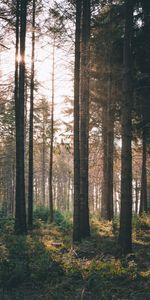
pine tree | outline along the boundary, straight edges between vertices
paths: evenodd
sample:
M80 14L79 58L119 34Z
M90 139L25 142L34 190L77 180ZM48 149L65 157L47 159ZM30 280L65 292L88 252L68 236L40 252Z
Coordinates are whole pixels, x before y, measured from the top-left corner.
M26 219L25 196L25 189L24 166L24 111L25 95L24 91L25 87L25 51L26 31L26 27L27 5L27 1L25 0L20 2L20 41L19 39L20 45L20 55L19 68L18 87L16 86L16 97L15 109L16 113L16 198L15 221L15 232L21 234L26 233L27 228L26 227ZM16 16L16 20L17 18L16 25L17 25L16 30L16 37L17 37L19 29L18 30L19 24L18 20L19 10L19 3L17 0ZM17 68L17 63L16 66Z
M80 239L80 158L79 137L79 101L80 73L80 46L81 14L81 2L80 0L76 0L76 23L75 44L75 57L74 78L74 211L73 232L73 240L75 241L79 241Z
M29 126L29 164L28 191L28 225L30 229L32 228L33 224L33 121L34 101L34 75L35 47L35 10L36 2L37 1L33 0L32 17L32 45L31 64L31 74L30 93L30 107Z
M133 6L132 1L126 0L125 5L125 25L124 48L124 64L123 68L124 72L123 85L123 92L121 112L122 138L121 163L122 163L121 170L121 208L120 219L119 242L120 246L123 253L128 253L132 251L132 159L131 146L132 130L131 119L132 97L132 51L131 44L132 38L133 16Z
M81 38L81 88L80 111L80 232L82 239L90 235L89 217L88 194L88 174L89 144L89 85L90 67L89 63L90 63L89 59L90 43L90 0L85 0L87 1L83 1L82 23Z

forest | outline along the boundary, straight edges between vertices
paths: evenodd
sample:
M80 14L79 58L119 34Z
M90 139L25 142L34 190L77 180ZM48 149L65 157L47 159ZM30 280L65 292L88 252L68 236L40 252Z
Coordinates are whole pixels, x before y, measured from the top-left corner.
M144 0L0 0L0 299L5 300L150 300L150 118L150 1Z

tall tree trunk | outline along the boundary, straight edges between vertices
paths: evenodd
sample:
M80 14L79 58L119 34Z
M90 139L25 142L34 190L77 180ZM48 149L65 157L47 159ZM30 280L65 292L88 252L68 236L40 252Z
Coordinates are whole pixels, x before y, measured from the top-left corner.
M18 122L18 113L19 115L18 106L18 97L19 79L19 38L20 32L19 21L20 17L19 12L20 7L19 6L19 0L17 0L16 3L16 29L15 27L16 33L16 37L15 54L15 86L14 90L15 106L15 127L17 130ZM17 161L16 163L15 161L16 166L14 166L14 170L15 178L14 197L14 199L15 201L16 197L16 181L17 173L16 175L17 170L16 171L15 168L17 169ZM15 216L16 214L16 202L14 201L14 203L13 212ZM17 147L17 132L16 134L16 149ZM17 150L16 152L16 157L17 155Z
M19 74L19 83L18 92L16 98L16 155L16 198L15 221L15 232L21 234L26 232L26 219L25 196L25 190L24 167L24 98L25 76L25 51L26 29L26 23L27 5L27 1L25 0L20 2L20 51ZM17 2L17 6L16 19L18 19L19 13L18 11L19 7L18 0ZM16 25L19 26L18 22L16 20ZM16 32L19 30L17 26L16 28ZM17 37L18 32L15 36Z
M124 49L124 69L123 88L122 111L121 126L122 124L122 145L121 160L122 164L121 169L121 208L120 219L119 242L122 252L126 254L132 251L132 154L131 150L132 130L131 119L132 97L132 70L131 63L132 65L131 46L132 36L133 10L133 6L132 1L126 0L125 5L125 26Z
M112 87L111 68L111 64L110 62L108 73L109 71L108 86L108 95L107 102L103 108L103 116L102 120L103 132L103 158L104 156L103 163L104 161L103 168L103 181L102 200L102 209L101 214L102 218L106 219L107 220L112 220L113 216L113 164L114 142L114 107L112 96Z
M52 93L51 110L51 132L50 149L50 155L49 172L49 198L50 216L50 222L53 222L53 188L52 184L53 176L53 152L54 134L54 96L55 72L55 33L54 36L53 45L52 64Z
M114 182L114 216L117 216L117 193L116 182Z
M108 216L108 220L110 221L112 220L114 215L113 198L113 167L114 149L114 110L115 109L111 108L112 104L110 104L109 111L109 120L108 137L108 158L107 171L108 197L107 208Z
M90 0L84 0L83 3L82 27L82 32L81 55L81 93L80 116L80 232L82 239L90 235L89 216L88 193L88 185L89 187L88 178L88 169L89 147L89 143L88 145L89 139L89 75L90 77L89 70L90 70L89 63L90 39Z
M15 49L16 53L15 54L15 87L14 91L15 103L15 125L17 129L17 125L18 109L18 96L19 80L19 75L18 77L19 73L19 39L20 31L19 22L20 18L19 11L20 8L19 3L21 1L17 0L16 5L16 42Z
M33 9L32 24L32 45L31 64L31 75L30 94L30 107L29 126L29 176L28 181L29 179L28 186L28 225L30 229L32 229L33 223L33 120L34 100L34 72L35 52L35 0L33 0L33 6L32 11Z
M135 184L135 213L137 216L138 212L138 203L139 199L138 194L139 196L138 183L138 179L136 175Z
M71 179L71 175L70 171L68 171L68 175L67 186L67 211L71 210L70 209L70 191Z
M114 105L114 101L112 97L112 84L113 86L112 79L112 68L111 57L109 57L109 71L108 90L108 99L107 116L108 114L107 121L108 122L107 137L108 141L107 142L108 149L107 150L107 192L108 190L107 197L107 218L110 222L112 220L114 215L113 206L113 170L114 150ZM111 56L111 51L109 55Z
M108 144L107 133L107 105L105 104L103 105L102 114L102 134L103 152L103 175L102 192L101 210L101 216L103 219L107 219L107 151L108 147L107 142Z
M110 222L112 220L114 215L113 200L113 162L114 144L114 112L112 111L110 111L109 118L110 121L108 133L108 149L107 160L108 158L107 167L107 188L108 192L107 201L107 218Z
M147 163L147 143L146 134L147 133L143 132L143 136L142 140L143 144L142 151L142 168L141 185L141 193L140 206L139 213L141 216L143 212L147 212L147 171L146 167Z
M45 156L46 152L45 154L46 151L45 146L46 148L45 133L45 121L43 116L43 138L42 153L42 203L44 207L46 204L45 188L45 176L46 178L45 173Z
M15 204L15 164L13 161L12 168L12 214L13 218L14 216L15 210L14 212Z
M81 2L80 0L76 0L76 22L75 43L75 56L74 77L74 203L73 224L73 241L79 241L80 239L80 159L79 138L79 97L80 75L80 46L81 14Z

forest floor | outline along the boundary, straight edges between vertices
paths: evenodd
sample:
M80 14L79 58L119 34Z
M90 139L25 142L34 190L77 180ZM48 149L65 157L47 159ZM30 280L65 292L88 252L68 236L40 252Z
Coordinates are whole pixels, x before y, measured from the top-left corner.
M65 219L58 224L49 224L40 220L36 220L33 232L29 232L27 236L15 236L13 233L13 220L1 221L0 234L0 299L3 300L100 300L146 300L150 299L150 217L146 216L137 220L134 225L133 240L133 253L127 256L121 256L117 247L117 222L102 222L92 218L91 225L91 238L84 240L79 244L74 246L72 244L72 225Z

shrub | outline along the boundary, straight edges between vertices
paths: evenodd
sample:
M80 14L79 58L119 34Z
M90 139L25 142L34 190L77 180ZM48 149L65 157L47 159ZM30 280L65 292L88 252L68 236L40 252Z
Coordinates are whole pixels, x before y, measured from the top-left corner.
M35 208L33 214L35 220L39 219L45 222L47 222L49 218L49 209L47 207L41 206L39 206Z
M141 215L143 216L137 217L137 224L136 225L137 229L149 230L150 228L150 216L145 214Z
M66 230L70 230L72 226L71 217L70 215L66 213L67 214L62 214L61 212L57 210L57 211L54 212L54 220L55 224L61 227L61 229Z
M54 210L54 220L55 224L59 226L60 225L61 225L64 220L64 216L63 215L60 211L56 210L55 212Z

